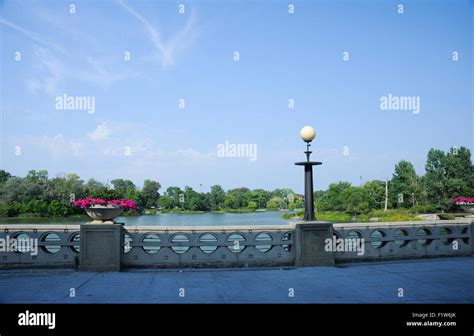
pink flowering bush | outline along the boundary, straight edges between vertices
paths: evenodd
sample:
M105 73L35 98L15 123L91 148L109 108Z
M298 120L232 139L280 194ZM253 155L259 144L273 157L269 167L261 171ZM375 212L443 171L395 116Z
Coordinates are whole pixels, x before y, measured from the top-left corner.
M136 209L137 207L136 203L132 200L120 199L110 200L106 200L99 198L85 197L87 198L80 199L72 203L72 206L83 208L88 208L97 205L102 205L104 206L109 205L113 205L121 208L125 208Z
M459 196L452 199L452 201L456 204L474 204L474 197L463 197Z

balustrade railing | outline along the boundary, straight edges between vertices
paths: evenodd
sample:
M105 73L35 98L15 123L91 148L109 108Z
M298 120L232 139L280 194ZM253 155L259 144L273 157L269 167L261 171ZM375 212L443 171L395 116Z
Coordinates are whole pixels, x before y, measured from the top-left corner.
M240 267L263 266L295 266L296 250L304 239L297 240L294 224L284 225L228 226L177 226L171 227L149 226L124 226L121 261L122 267L151 267L170 268L193 267ZM467 219L451 220L378 223L345 223L333 225L333 237L329 253L334 253L335 262L370 261L443 256L472 255L474 250L473 239L474 221ZM80 247L80 225L58 225L15 224L13 225L0 225L0 267L76 267L79 259ZM14 240L18 241L15 247L11 245Z

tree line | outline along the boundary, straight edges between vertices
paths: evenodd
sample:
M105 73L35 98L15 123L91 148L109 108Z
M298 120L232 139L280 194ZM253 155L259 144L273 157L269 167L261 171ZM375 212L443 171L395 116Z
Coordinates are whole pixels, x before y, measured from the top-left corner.
M49 178L47 170L32 170L24 177L13 176L4 170L0 170L0 216L14 217L19 215L28 216L53 216L51 217L78 215L85 212L81 209L70 205L74 201L87 196L108 199L130 199L136 201L140 207L149 207L158 203L159 197L158 191L161 187L158 181L145 180L142 190L137 189L132 181L121 179L112 180L110 184L91 179L85 182L75 173Z
M347 182L342 182L330 184L328 190L316 192L316 208L320 211L341 211L355 214L388 208L393 209L412 209L419 213L429 213L451 211L456 209L451 199L458 196L474 196L474 167L471 161L471 154L468 148L462 147L453 147L446 153L438 149L430 149L428 153L425 168L425 175L418 176L412 163L403 160L396 164L392 178L388 181L374 180L368 182L361 186L353 186Z
M0 170L0 216L8 217L19 216L67 216L83 214L83 210L70 206L73 201L87 196L106 199L127 199L134 200L141 210L148 209L156 209L168 211L217 211L224 210L235 211L239 210L252 211L259 209L279 209L284 208L294 209L303 207L301 199L290 189L277 189L273 191L268 191L261 189L251 190L247 188L237 188L226 191L219 185L213 185L208 193L196 192L192 187L187 186L183 189L175 186L168 187L164 193L160 195L161 183L146 179L141 190L131 181L126 179L115 179L106 184L91 178L85 183L75 172L49 179L47 170L32 170L24 177L13 176L4 170Z
M237 188L226 191L219 185L212 185L209 192L198 192L188 186L182 188L174 186L169 187L160 195L161 184L157 181L146 179L142 188L138 188L132 181L125 179L116 179L106 183L91 179L84 181L75 173L49 178L47 170L32 170L24 177L13 176L4 170L0 170L0 216L67 216L83 214L82 210L71 206L72 201L88 196L97 198L114 199L122 198L134 200L141 209L157 209L165 211L253 211L259 209L287 209L292 210L304 207L302 198L290 189L276 189L272 191L261 189ZM336 211L354 214L367 213L374 210L393 209L413 209L418 212L435 212L455 210L451 198L458 196L474 196L474 170L469 149L453 147L446 153L438 149L432 149L428 152L424 175L418 176L411 162L403 160L396 165L391 179L387 181L373 180L357 187L346 182L331 183L326 191L315 191L316 211Z

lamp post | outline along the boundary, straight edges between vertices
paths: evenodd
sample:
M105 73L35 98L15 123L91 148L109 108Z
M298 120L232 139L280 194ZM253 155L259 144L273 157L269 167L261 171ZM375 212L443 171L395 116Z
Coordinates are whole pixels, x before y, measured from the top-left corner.
M304 166L305 174L305 208L304 221L314 221L316 220L314 212L313 191L313 166L322 164L322 162L318 162L310 161L310 156L312 152L310 151L311 141L315 138L316 134L315 130L310 126L306 126L301 129L300 133L300 137L306 142L307 146L305 153L306 155L306 161L300 162L295 163L295 165Z

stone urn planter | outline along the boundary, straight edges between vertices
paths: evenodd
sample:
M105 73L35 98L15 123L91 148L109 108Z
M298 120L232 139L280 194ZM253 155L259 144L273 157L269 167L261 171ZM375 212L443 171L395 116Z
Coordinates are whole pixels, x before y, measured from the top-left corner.
M92 220L91 224L113 224L115 218L121 215L124 209L114 205L97 205L85 208L84 209L86 213Z
M460 206L463 210L463 211L467 213L469 217L470 217L474 216L474 203L470 204L461 204Z

